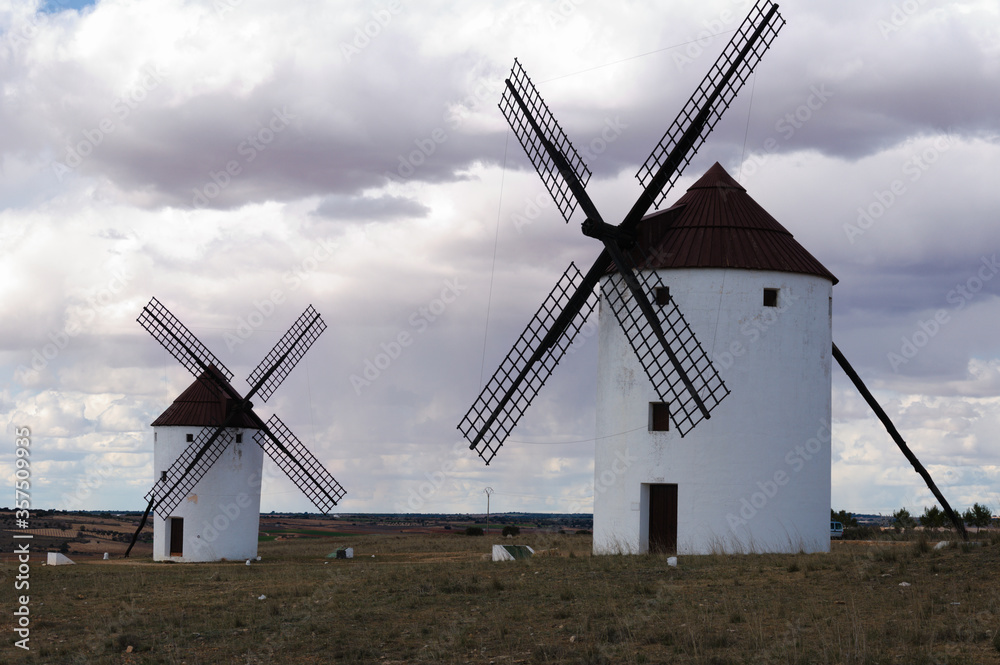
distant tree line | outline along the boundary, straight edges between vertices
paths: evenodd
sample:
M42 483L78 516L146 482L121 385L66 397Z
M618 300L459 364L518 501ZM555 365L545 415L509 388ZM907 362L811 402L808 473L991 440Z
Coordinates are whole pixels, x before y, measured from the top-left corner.
M901 528L912 528L918 524L926 528L942 528L950 525L947 515L936 505L924 508L924 513L917 518L913 517L905 507L893 513L893 517L896 525ZM993 523L992 510L987 506L976 503L960 515L965 525L981 528L989 527Z
M925 507L922 515L915 517L904 507L892 513L892 525L898 529L912 528L919 525L925 528L941 528L951 526L947 516L937 505ZM989 527L995 523L990 506L976 503L965 511L960 516L966 526L982 528ZM844 510L837 511L831 510L831 521L836 521L842 523L845 529L859 527L857 520L852 513Z
M831 510L831 521L840 522L845 528L850 527L857 527L858 523L851 513L845 510L835 511Z

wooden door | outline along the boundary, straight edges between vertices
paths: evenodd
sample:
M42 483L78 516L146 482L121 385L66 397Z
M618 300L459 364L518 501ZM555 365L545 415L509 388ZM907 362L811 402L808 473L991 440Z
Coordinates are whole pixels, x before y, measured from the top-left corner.
M169 550L170 556L183 556L183 518L170 518L170 532L169 541L170 545Z
M648 526L649 540L648 546L650 552L671 553L676 552L677 534L677 513L678 509L677 496L677 484L650 484L649 489L649 522Z

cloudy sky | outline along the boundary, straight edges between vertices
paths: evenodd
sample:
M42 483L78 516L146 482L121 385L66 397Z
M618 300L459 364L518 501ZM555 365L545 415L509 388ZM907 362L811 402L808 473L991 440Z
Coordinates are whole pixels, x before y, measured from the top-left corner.
M504 77L518 56L574 143L591 147L591 194L608 219L624 214L640 190L634 174L750 8L745 0L634 2L276 2L249 0L49 2L0 2L1 158L0 190L0 364L7 375L0 410L8 445L0 447L0 475L13 485L15 427L32 430L33 504L45 508L140 509L153 479L151 422L192 379L134 320L155 295L237 374L236 388L306 306L313 303L330 327L260 413L279 415L348 489L342 511L482 512L485 486L494 488L493 511L588 511L592 510L596 340L585 340L561 366L489 468L463 446L455 425L569 261L589 266L598 250L574 222L565 225L497 109ZM666 202L672 202L716 160L841 280L834 290L834 336L956 508L983 501L1000 510L1000 277L1000 186L1000 9L994 0L941 1L787 0L780 7L788 25ZM833 506L863 513L932 505L931 495L837 368L833 384ZM261 510L310 510L310 503L268 463Z

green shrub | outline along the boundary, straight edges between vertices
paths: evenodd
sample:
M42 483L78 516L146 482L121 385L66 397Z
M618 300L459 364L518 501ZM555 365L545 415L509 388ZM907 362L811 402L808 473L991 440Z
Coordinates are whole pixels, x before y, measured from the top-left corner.
M992 520L992 512L989 507L976 503L973 507L965 511L963 518L965 522L969 525L981 528L989 526Z
M881 533L877 528L869 526L859 526L847 527L845 526L842 537L843 540L871 540Z
M484 534L483 528L474 526L470 526L465 529L465 535L470 536L483 536Z
M503 527L502 531L502 535L506 537L507 536L518 536L520 532L519 527L511 525Z
M831 509L831 521L839 521L845 528L850 527L857 527L858 523L851 513L845 510L835 511Z
M935 505L930 507L925 507L924 514L920 516L919 520L921 525L927 528L939 528L944 526L947 518L945 514L938 506Z
M894 511L893 516L896 526L903 529L915 526L916 522L907 509L905 507L895 512Z

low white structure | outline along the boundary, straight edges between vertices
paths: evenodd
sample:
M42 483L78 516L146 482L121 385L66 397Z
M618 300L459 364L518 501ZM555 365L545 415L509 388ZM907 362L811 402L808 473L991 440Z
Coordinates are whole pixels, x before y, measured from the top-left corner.
M644 268L658 271L670 294L731 392L710 414L682 439L664 417L671 407L660 402L607 303L601 298L595 475L594 553L668 551L686 555L719 552L812 552L829 551L832 286L837 280L716 163L670 210L646 216L638 233Z
M492 550L492 561L515 561L513 560L528 558L534 554L534 550L529 546L504 545L494 544Z
M155 514L153 520L153 559L159 561L195 562L254 559L257 555L263 451L254 439L253 421L244 414L238 418L230 430L233 440L169 516ZM226 394L205 375L188 387L154 423L154 469L157 481L205 427L219 427L225 420L228 409ZM225 377L218 373L213 381L226 381Z
M58 565L75 565L75 562L64 555L56 552L47 552L47 565L53 566Z

